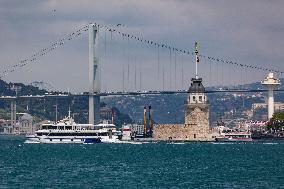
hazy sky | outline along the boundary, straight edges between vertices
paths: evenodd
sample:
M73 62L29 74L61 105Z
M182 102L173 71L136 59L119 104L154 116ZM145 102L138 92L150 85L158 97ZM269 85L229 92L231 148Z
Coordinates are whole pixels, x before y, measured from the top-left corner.
M91 22L101 23L120 30L138 36L142 36L147 39L169 44L178 48L192 50L195 41L199 41L202 54L217 57L242 63L276 69L284 71L284 37L284 1L280 0L206 0L178 0L174 1L166 0L145 0L141 1L127 0L103 0L99 1L93 0L49 0L44 1L26 0L1 0L0 5L0 59L1 63L0 70L4 70L9 65L15 64L56 41ZM124 88L130 90L162 89L162 64L164 64L164 89L174 89L188 88L190 78L194 72L194 57L174 54L161 50L160 55L160 71L157 67L157 49L131 41L123 40L114 34L111 39L110 33L100 30L100 58L102 65L102 90L122 90L123 64L124 66ZM86 91L88 86L88 46L87 31L85 34L37 60L36 62L19 69L3 78L5 81L30 83L34 81L42 81L52 84L56 89L76 91ZM249 82L261 79L266 73L258 73L254 70L238 71L236 67L221 66L214 63L210 64L208 60L201 60L201 74L208 85L244 83L246 78ZM122 24L124 27L117 28L116 24ZM140 83L140 70L143 72ZM176 60L177 67L173 64ZM128 67L130 72L128 77Z

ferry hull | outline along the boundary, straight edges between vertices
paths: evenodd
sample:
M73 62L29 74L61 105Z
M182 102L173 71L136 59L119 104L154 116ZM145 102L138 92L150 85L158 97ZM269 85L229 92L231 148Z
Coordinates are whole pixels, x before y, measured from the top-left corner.
M253 141L252 138L216 138L215 140L218 142L249 142Z
M95 143L101 143L101 139L99 138L56 138L42 137L38 137L34 136L36 137L27 137L27 141L26 139L25 143L35 143L52 144L69 144L67 143L74 144L81 144L86 143L90 144Z

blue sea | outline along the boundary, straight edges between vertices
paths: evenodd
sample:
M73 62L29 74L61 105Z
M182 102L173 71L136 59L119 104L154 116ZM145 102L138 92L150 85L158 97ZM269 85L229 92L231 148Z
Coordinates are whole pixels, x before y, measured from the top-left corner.
M280 141L241 143L159 143L135 144L93 144L89 145L73 144L24 144L24 137L18 136L0 136L0 188L97 188L175 188L249 188L284 188L284 142Z

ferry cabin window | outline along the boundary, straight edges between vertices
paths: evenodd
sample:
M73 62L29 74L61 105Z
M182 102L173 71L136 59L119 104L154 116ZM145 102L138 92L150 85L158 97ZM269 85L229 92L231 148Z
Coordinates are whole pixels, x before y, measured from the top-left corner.
M193 101L197 100L196 99L194 95L193 97Z
M199 96L199 101L202 102L202 96Z
M37 136L42 136L42 133L37 133Z
M49 136L97 136L97 133L50 133ZM103 136L105 135L100 135ZM107 136L106 134L105 136Z
M48 125L50 126L47 126L47 129L55 129L52 125Z
M98 136L108 136L108 133L106 132L104 133L99 133Z

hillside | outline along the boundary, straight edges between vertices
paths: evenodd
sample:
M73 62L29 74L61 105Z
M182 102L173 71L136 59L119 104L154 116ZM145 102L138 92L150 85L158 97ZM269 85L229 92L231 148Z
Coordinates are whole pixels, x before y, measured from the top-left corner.
M120 125L125 122L127 123L133 120L136 122L142 122L143 116L143 107L152 105L153 118L156 123L182 123L184 118L184 102L187 98L187 94L175 94L173 95L152 95L130 96L105 97L101 99L101 107L115 108L116 114L120 117L117 121ZM41 99L18 102L17 107L19 112L28 112L40 119L46 119L55 120L55 105L58 104L58 117L61 118L68 114L69 106L77 122L83 123L87 123L88 103L88 99L85 97L78 97L70 99ZM210 121L213 122L221 118L230 114L230 118L243 117L242 112L246 110L250 110L252 103L260 102L264 102L267 94L258 94L248 93L241 96L239 94L221 93L216 93L214 94L208 94L210 105ZM42 90L34 86L17 83L16 85L21 87L20 95L30 95L43 94L50 91ZM13 85L12 83L7 83L1 80L0 81L0 94L4 96L15 95L15 91L11 89ZM9 118L10 103L8 101L0 100L0 116L3 118ZM242 86L238 86L238 88L246 88L255 89L262 88L260 82L248 84ZM284 93L275 93L275 101L284 101ZM257 112L256 116L260 116L260 114L265 114L266 112L262 110L261 112ZM214 87L209 90L217 90ZM281 81L283 84L284 80L282 77ZM28 105L29 110L26 109ZM260 117L254 117L257 119Z
M184 102L188 96L185 94L176 94L174 95L149 95L133 96L129 97L121 96L102 99L106 104L117 107L121 111L129 114L131 118L137 122L142 122L143 116L143 107L151 105L152 106L153 116L154 121L158 123L182 123L184 120ZM208 97L210 105L210 123L215 122L222 118L240 118L244 117L243 112L251 109L253 103L260 103L265 102L266 97L267 93L246 93L241 96L241 94L221 93L216 93L212 94L208 94ZM248 84L241 86L242 85L235 87L242 89L263 89L259 81L255 83ZM258 120L261 119L261 115L266 114L266 110L259 110L254 112L254 116L253 118ZM275 93L275 101L284 102L284 93ZM219 88L213 87L209 88L206 90L216 90ZM284 83L284 79L282 78L280 83Z
M55 110L56 104L58 111L58 119L61 119L68 114L69 107L76 122L81 123L87 123L88 115L88 97L74 97L76 98L52 99L42 99L22 100L17 102L17 112L26 113L30 113L38 121L47 119L50 120L55 120ZM21 88L17 95L41 95L51 91L42 90L38 88L30 85L25 85L21 83L7 83L0 79L0 92L1 96L13 96L16 94L13 90L13 85ZM119 127L123 123L131 123L132 121L130 117L126 113L121 113L118 108L113 107L109 107L114 109L114 112L116 116L115 122ZM0 118L9 119L10 117L10 100L0 100ZM99 105L102 107L108 106L103 102ZM53 92L54 94L59 92Z

